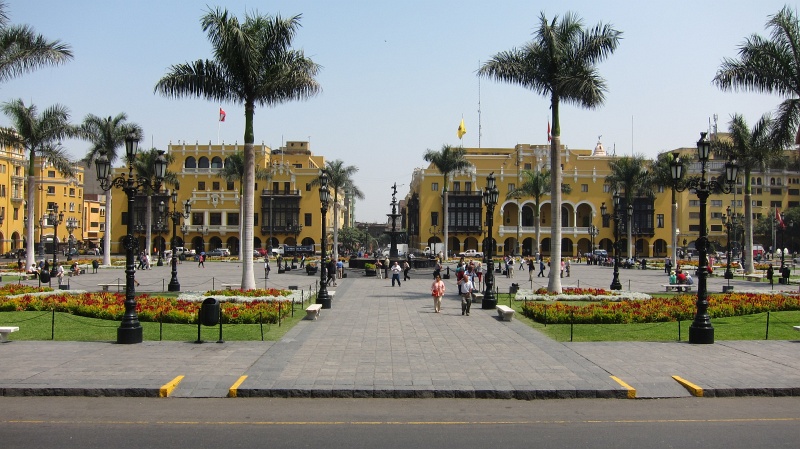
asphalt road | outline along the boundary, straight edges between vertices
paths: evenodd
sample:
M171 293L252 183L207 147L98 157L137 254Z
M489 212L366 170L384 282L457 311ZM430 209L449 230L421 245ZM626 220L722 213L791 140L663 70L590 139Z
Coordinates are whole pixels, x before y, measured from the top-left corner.
M800 436L800 398L707 398L644 400L564 400L538 401L446 399L425 400L381 399L185 399L0 397L0 442L3 448L126 448L143 447L227 448L240 447L410 448L531 447L656 448L691 447L718 448L797 447Z

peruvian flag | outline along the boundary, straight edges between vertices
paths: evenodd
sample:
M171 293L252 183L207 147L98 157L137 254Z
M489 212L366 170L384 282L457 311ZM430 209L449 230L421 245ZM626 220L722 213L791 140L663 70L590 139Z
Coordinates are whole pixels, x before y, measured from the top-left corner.
M221 107L219 110L219 120L220 122L224 122L226 117L226 113Z
M778 208L776 206L776 215L775 219L778 225L781 229L785 229L785 225Z

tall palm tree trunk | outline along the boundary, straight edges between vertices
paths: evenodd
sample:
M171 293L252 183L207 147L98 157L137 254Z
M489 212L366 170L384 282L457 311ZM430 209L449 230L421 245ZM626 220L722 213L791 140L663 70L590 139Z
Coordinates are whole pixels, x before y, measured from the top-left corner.
M332 253L333 260L338 261L338 220L339 216L337 195L334 193L333 218L333 237L334 243Z
M146 227L145 236L145 252L148 258L148 262L152 262L152 228L153 224L152 203L152 195L147 195L146 200L145 222ZM129 213L133 213L131 210Z
M242 205L244 212L244 217L243 230L241 238L241 252L252 255L253 250L254 228L254 205L255 173L255 157L253 128L254 106L254 102L248 101L245 105L245 116L246 120L244 142L244 159L245 163L243 184L244 188L242 200ZM241 289L246 290L255 289L255 280L253 260L252 256L248 257L244 257L242 264L242 274Z
M551 228L551 254L550 263L551 269L549 275L548 288L548 292L560 294L562 290L560 278L561 246L561 238L562 234L561 223L561 209L562 195L561 188L562 176L559 151L560 145L560 124L558 111L559 107L558 101L551 101L553 127L550 156L551 169L551 215L552 219Z
M540 243L541 239L540 220L540 205L537 201L536 207L536 211L534 215L535 239L536 239L534 251L532 255L533 257L537 254L541 254L541 247Z
M35 215L35 198L36 180L33 171L34 158L31 156L29 173L28 178L27 207L28 224L27 231L26 266L26 272L35 262L35 256L36 246L34 242L34 226L36 222Z
M743 269L746 274L754 274L753 253L753 233L752 210L752 195L750 181L750 174L748 170L745 175L744 212L744 226L745 244L742 249L743 253L744 266Z

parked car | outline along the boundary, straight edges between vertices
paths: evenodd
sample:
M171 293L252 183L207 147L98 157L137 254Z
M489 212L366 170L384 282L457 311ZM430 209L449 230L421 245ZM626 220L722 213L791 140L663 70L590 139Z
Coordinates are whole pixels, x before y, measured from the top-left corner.
M470 249L460 253L458 253L459 258L460 257L465 257L476 258L483 257L484 253L473 249Z
M226 257L230 256L230 252L228 249L224 248L221 248L213 250L207 252L206 255L207 257L211 256L220 257Z

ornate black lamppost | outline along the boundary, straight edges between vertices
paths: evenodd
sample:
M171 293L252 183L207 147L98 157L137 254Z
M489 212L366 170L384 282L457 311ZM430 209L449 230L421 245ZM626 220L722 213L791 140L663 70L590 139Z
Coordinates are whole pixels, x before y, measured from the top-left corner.
M487 267L484 294L482 302L482 309L495 309L497 305L497 300L494 293L494 275L493 252L494 243L493 232L493 218L494 210L499 198L499 192L496 186L496 182L492 171L487 178L487 185L483 193L483 197L484 203L487 207L486 217L487 229L487 238L488 244L485 245L485 254Z
M120 326L117 330L117 343L126 344L141 343L143 339L142 327L139 321L136 311L136 305L134 281L135 269L135 254L138 250L138 245L133 233L135 223L134 216L136 196L140 189L149 188L154 192L159 192L167 167L167 161L162 152L160 152L154 163L155 185L151 185L150 179L144 178L133 178L133 165L138 148L138 138L131 133L125 140L127 165L129 172L127 176L123 173L115 178L111 178L111 163L104 151L96 160L97 178L103 190L108 192L113 186L122 189L126 194L128 201L127 224L127 234L122 241L126 251L126 281L124 306L125 312Z
M164 222L166 218L167 212L167 207L162 199L157 206L158 216L158 220L156 225L157 231L157 241L158 257L156 266L163 266L163 257L164 245L161 236L162 229L165 224Z
M785 218L785 213L780 213L780 221L778 224L781 236L781 244L779 249L781 250L781 273L783 272L783 268L785 265L785 250L784 252L785 246L785 233L786 229Z
M48 219L54 230L53 241L53 261L50 274L51 274L51 277L55 277L57 273L57 262L58 244L58 240L57 231L58 225L62 223L64 218L64 211L58 212L58 204L54 203L50 212L49 211Z
M327 278L327 269L328 265L325 260L326 258L326 217L330 195L328 185L329 179L326 171L323 169L319 179L319 192L321 204L321 253L320 286L317 297L316 303L321 304L323 309L331 309L331 298L328 293L326 284Z
M734 161L728 160L725 164L725 181L724 185L715 180L706 180L706 165L709 159L710 151L710 143L705 132L701 132L701 138L697 143L698 155L701 166L701 177L682 182L684 167L679 154L674 154L674 159L671 164L671 175L676 191L683 191L688 188L695 191L699 200L700 208L700 222L699 227L700 235L696 242L696 247L699 253L697 310L694 320L689 329L689 342L695 344L714 344L714 331L708 311L708 296L707 287L708 265L707 252L709 245L707 234L707 200L712 189L728 193L733 191L738 174L738 167Z
M613 242L614 258L613 276L610 288L612 290L621 290L622 286L619 277L620 254L619 241L619 234L624 212L620 208L621 197L615 192L613 196L614 209L610 215L604 202L601 205L601 214L605 220L613 219L614 225L614 244ZM632 217L633 209L632 204L628 206L628 217Z
M72 254L74 246L73 244L74 242L73 232L78 226L78 221L75 217L71 217L67 219L66 227L69 233L67 255L67 261L72 261Z
M595 239L599 233L599 229L592 223L589 228L588 232L591 238L591 246L589 251L589 255L587 257L587 264L592 264L593 262L595 246Z
M177 189L174 189L171 194L171 199L173 206L173 211L168 214L172 221L172 230L171 249L172 253L171 264L171 279L168 285L168 291L180 291L180 285L177 276L177 268L178 256L176 253L176 246L177 234L176 230L178 221L183 218L188 219L191 212L191 205L188 199L183 203L184 209L183 212L176 210L178 199L178 193ZM181 225L181 229L185 234L185 225Z

